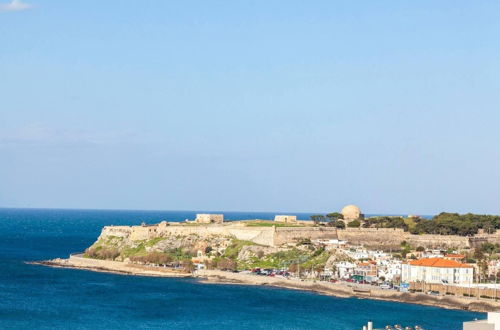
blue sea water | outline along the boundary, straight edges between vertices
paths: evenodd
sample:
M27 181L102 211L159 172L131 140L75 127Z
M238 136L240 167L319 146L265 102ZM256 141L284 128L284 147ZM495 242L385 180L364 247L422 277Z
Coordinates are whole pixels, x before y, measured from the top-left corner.
M266 287L203 284L191 279L178 279L139 277L31 265L23 262L69 256L72 252L82 251L96 240L103 225L154 223L162 220L179 221L193 217L196 212L182 211L117 211L83 210L9 209L0 209L0 329L131 329L135 328L198 329L360 329L366 321L373 320L377 327L398 323L405 325L422 325L427 329L461 329L463 321L485 318L485 314L414 305L353 298L339 298L323 296L312 293ZM275 215L270 213L248 213L224 212L227 218L234 219L262 218L270 219Z

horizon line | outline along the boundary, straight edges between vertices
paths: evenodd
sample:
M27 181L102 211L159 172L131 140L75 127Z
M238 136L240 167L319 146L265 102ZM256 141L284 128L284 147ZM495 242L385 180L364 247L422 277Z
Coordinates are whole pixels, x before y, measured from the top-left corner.
M273 213L277 214L282 213L313 214L325 214L332 213L332 211L316 211L312 212L308 211L264 211L260 210L256 211L240 210L212 210L194 209L190 210L184 209L131 209L123 208L125 209L113 208L82 208L60 207L18 207L0 206L0 210L3 209L36 210L63 210L86 211L135 211L158 212L223 212L254 213ZM407 216L413 213L400 213L368 212L364 215L375 215L398 216ZM415 214L421 216L433 216L436 214ZM452 213L461 213L457 212L449 212ZM340 210L336 212L340 212Z

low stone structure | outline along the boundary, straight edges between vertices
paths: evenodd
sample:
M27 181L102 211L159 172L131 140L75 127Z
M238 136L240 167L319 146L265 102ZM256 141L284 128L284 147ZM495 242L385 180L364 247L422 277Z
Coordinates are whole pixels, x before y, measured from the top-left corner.
M276 215L274 219L274 221L278 222L287 223L297 223L297 217L292 215Z
M224 215L222 214L197 214L195 220L196 223L217 223L219 224L224 222Z

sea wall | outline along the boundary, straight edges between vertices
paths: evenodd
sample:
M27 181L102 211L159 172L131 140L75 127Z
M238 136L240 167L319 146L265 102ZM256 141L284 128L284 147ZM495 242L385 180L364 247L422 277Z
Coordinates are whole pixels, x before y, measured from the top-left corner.
M434 283L426 283L410 282L410 289L419 292L423 292L434 291L438 292L442 295L446 295L460 297L471 297L487 299L498 299L500 296L500 291L494 288L482 287L476 284L472 287L470 286L466 286L446 285Z

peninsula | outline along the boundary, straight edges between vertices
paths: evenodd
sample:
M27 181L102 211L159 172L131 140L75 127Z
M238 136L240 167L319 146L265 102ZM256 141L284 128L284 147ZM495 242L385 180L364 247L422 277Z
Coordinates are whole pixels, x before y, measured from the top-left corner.
M300 220L294 215L277 215L274 220L254 220L225 221L223 214L198 214L195 219L182 222L161 222L157 224L144 224L137 226L105 226L96 242L83 252L74 254L67 258L36 262L48 266L74 268L133 275L171 277L196 277L207 283L230 283L256 285L267 285L310 291L343 297L359 297L481 311L498 310L496 283L485 283L499 272L496 262L484 266L485 260L495 260L500 241L495 232L484 224L489 222L482 218L474 222L477 226L475 235L420 234L413 232L421 222L425 226L440 219L422 220L417 216L365 218L358 207L349 204L341 212L312 216L310 220ZM428 277L420 277L422 273L434 274Z

